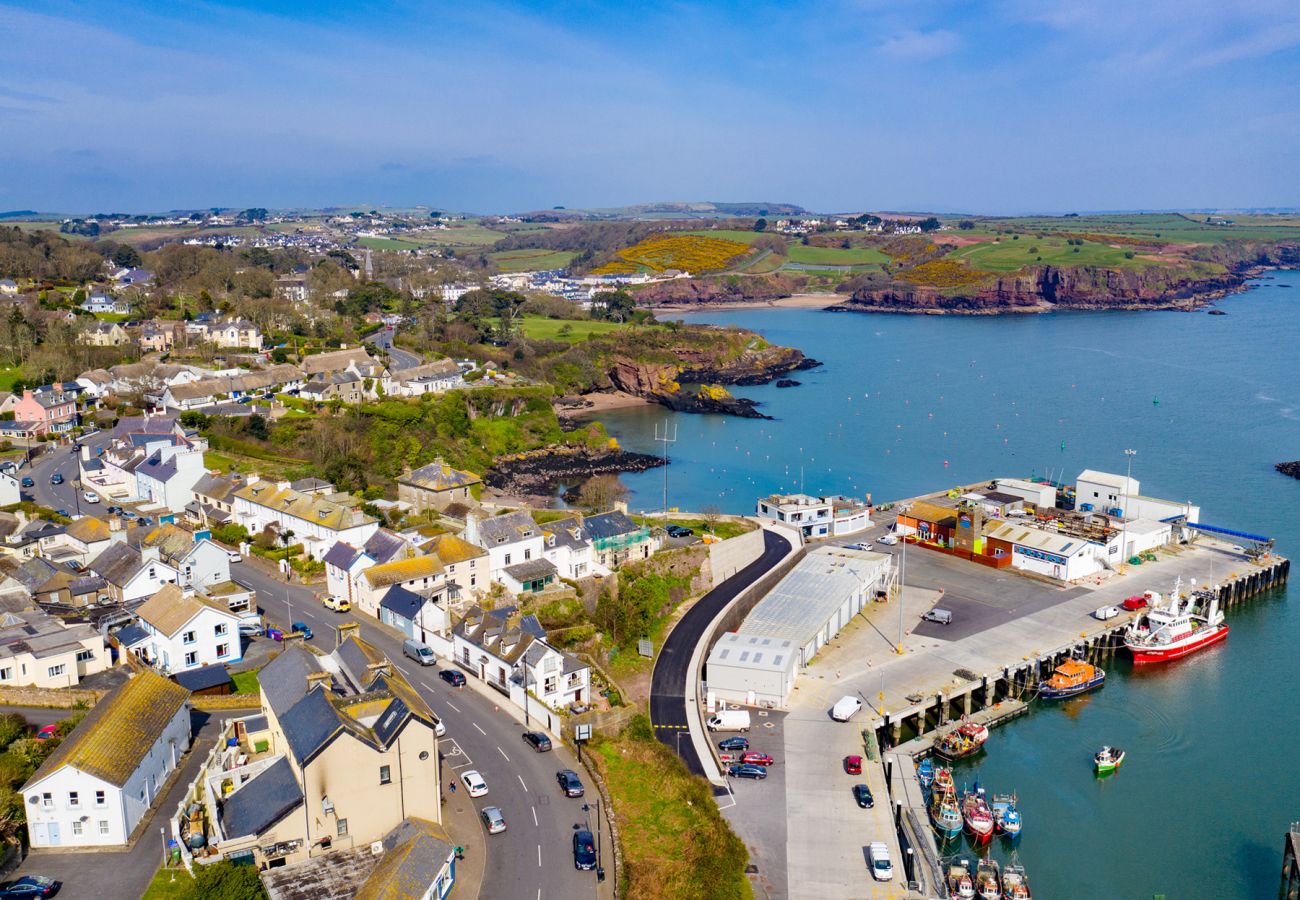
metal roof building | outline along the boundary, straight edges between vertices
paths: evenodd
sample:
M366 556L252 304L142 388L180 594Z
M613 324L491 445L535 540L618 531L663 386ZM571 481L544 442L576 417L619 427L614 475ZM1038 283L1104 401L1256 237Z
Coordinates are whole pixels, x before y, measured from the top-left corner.
M797 648L792 640L733 633L725 633L713 647L708 657L705 673L708 690L718 699L752 706L759 705L784 707L794 683L798 662Z

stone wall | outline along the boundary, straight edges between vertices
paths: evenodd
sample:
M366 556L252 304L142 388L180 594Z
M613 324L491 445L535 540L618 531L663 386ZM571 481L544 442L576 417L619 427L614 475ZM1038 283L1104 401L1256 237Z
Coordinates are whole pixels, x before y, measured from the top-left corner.
M760 557L764 550L763 530L760 528L708 546L713 588L717 586Z
M55 689L28 687L0 687L0 705L4 705L68 709L83 707L93 707L108 691L103 691L80 689Z

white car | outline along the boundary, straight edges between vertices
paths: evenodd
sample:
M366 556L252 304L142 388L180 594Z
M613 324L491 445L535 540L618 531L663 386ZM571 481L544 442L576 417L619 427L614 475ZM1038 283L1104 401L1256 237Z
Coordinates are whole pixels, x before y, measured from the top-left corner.
M475 798L483 796L488 793L488 786L480 774L477 770L469 770L462 774L461 779L470 796Z
M1093 617L1099 620L1105 621L1119 616L1120 610L1115 606L1107 606L1096 609L1093 613Z
M234 563L238 563L242 562L242 557L239 552L227 550L227 554L229 562Z
M101 502L99 495L91 491L84 491L82 496L84 501L88 503L95 504Z
M893 534L887 533L877 538L877 543L890 546L897 544L899 539Z
M446 727L439 717L435 716L434 721L434 727L436 737L443 737L446 733Z
M873 878L878 881L891 881L893 874L893 869L886 844L882 842L872 842L868 847L868 857Z

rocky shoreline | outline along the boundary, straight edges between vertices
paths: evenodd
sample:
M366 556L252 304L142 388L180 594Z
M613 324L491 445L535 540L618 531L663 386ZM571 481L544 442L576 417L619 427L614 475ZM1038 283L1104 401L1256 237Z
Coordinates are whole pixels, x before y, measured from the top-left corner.
M553 497L558 485L583 481L595 475L615 475L625 472L641 472L663 465L663 457L617 449L592 450L584 447L569 447L561 446L502 458L484 475L484 485L503 494L544 497Z
M1283 474L1300 480L1300 460L1295 461L1285 462L1275 464L1275 470Z

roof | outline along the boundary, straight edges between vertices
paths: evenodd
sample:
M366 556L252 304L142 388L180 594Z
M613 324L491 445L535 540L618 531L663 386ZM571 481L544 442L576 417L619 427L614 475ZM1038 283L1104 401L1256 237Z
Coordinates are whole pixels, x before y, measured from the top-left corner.
M460 366L452 359L443 359L392 372L390 378L395 381L405 382L420 379L429 379L452 376L460 374Z
M234 493L236 497L275 511L279 514L297 518L329 530L343 530L375 523L379 520L360 511L360 502L348 494L306 494L287 488L281 488L269 482L260 481L243 487Z
M481 548L449 533L436 536L420 546L422 550L437 557L445 565L451 565L460 562L487 556L487 552Z
M409 544L399 535L387 529L381 528L375 531L362 546L362 551L378 564L386 563L398 557L411 552Z
M411 581L416 579L434 577L444 571L441 561L435 556L417 556L412 558L396 560L369 568L363 572L363 576L371 587L379 587Z
M197 481L192 489L195 494L204 496L216 501L226 503L231 502L231 495L239 488L247 484L241 476L205 474Z
M592 540L615 537L631 533L640 530L642 526L637 525L628 515L620 511L612 511L605 513L585 517L583 521L583 529L586 536Z
M1138 483L1136 479L1127 478L1122 475L1107 473L1089 469L1084 469L1075 481L1106 485L1125 492L1126 480L1130 486L1126 489L1128 493L1138 493Z
M388 610L398 616L409 621L413 621L427 601L425 597L399 585L391 587L380 602L380 607Z
M98 702L24 785L25 790L35 785L54 772L66 767L72 767L118 787L123 787L175 717L185 707L190 691L151 671L145 671L132 678Z
M430 490L439 491L467 487L482 481L479 476L469 472L454 469L439 458L430 464L414 470L400 478L399 482Z
M155 526L132 529L129 541L139 547L157 548L162 559L171 560L183 557L194 549L197 543L193 534L171 523L165 523Z
M916 501L902 514L912 519L934 523L942 523L950 520L956 522L956 511L951 508L924 501Z
M191 692L195 692L230 683L231 678L224 664L214 663L172 675L174 681Z
M454 851L454 845L442 827L424 819L412 818L404 821L383 839L384 852L372 872L356 893L356 900L404 900L408 898L424 896Z
M543 526L543 530L548 539L548 546L567 546L573 548L580 547L589 542L583 532L582 522L578 518L574 517L550 522Z
M65 528L66 535L85 543L93 543L110 539L110 530L108 524L103 520L96 517L87 515L75 520Z
M521 510L485 519L478 524L478 532L486 547L491 547L497 545L516 542L540 535L542 530L534 521L529 513Z
M892 558L886 554L827 546L820 546L813 549L756 605L737 630L738 634L792 640L796 647L802 648L824 629L829 620L851 595L867 588L884 574Z
M352 362L361 363L370 362L371 358L367 350L363 346L349 349L334 351L307 356L301 362L301 368L308 376L346 369Z
M142 556L137 549L125 543L114 543L106 548L90 562L88 568L105 579L108 583L122 587L139 571L143 564Z
M542 579L549 576L555 576L558 572L556 566L548 560L542 558L538 558L507 567L503 570L512 578L520 583Z
M149 639L150 635L140 624L133 622L115 632L114 636L123 648L130 648L141 642Z
M333 566L345 570L349 569L362 552L342 540L336 542L325 555L322 560L327 566Z
M233 614L214 604L207 603L197 595L185 596L180 588L174 584L167 584L135 610L142 621L153 627L157 631L169 637L174 635L204 609L211 609L233 620Z
M799 647L791 640L757 635L731 632L722 635L709 654L707 664L710 668L715 666L774 672L788 672L797 665Z
M63 621L40 610L29 609L16 612L7 612L0 616L0 657L12 657L28 653L39 659L44 657L67 652L72 649L82 650L84 641L99 639L98 634L90 625L84 624L65 625Z
M1093 543L1083 538L1045 531L1017 522L999 524L986 532L986 539L1000 540L1008 543L1062 556L1074 556Z
M303 794L288 759L282 756L239 788L223 802L220 813L222 832L227 840L253 835L259 835L303 803Z
M544 640L547 634L535 615L520 615L515 606L498 607L489 611L475 605L453 628L453 633L508 663L512 664L522 658L534 640Z
M268 705L277 716L284 714L307 692L307 675L325 670L315 655L298 646L291 646L269 661L259 673L258 682Z

